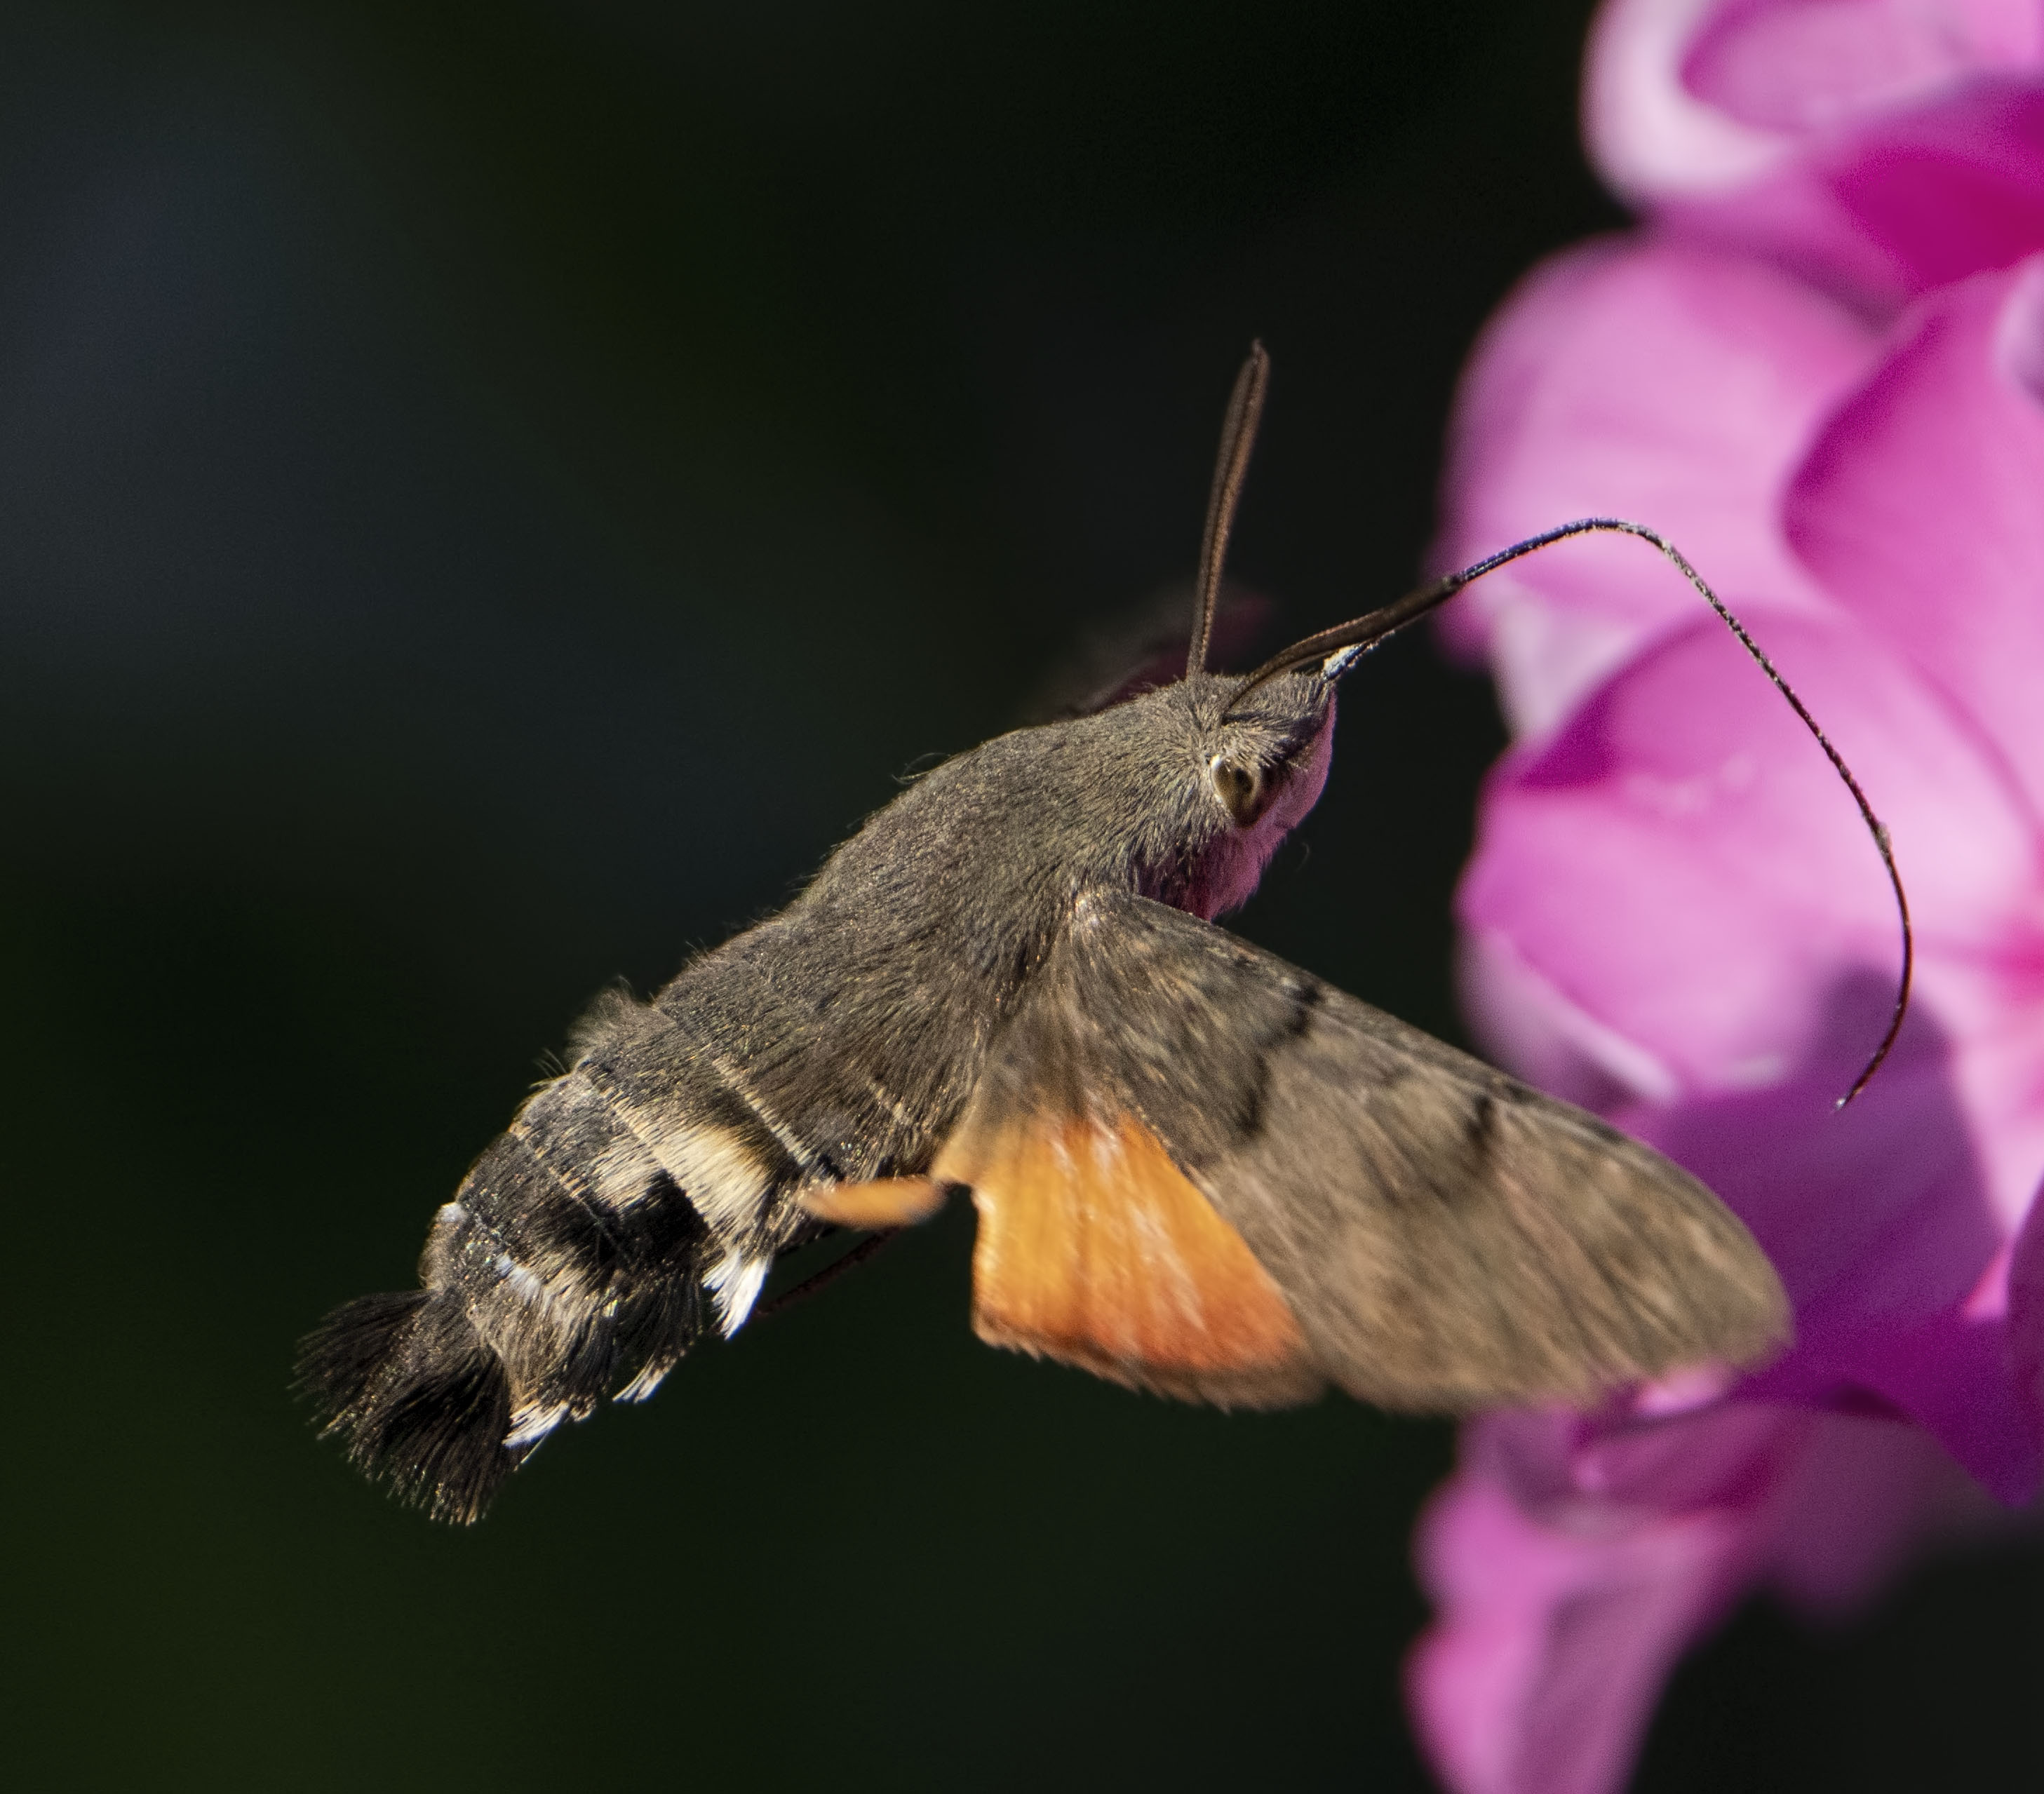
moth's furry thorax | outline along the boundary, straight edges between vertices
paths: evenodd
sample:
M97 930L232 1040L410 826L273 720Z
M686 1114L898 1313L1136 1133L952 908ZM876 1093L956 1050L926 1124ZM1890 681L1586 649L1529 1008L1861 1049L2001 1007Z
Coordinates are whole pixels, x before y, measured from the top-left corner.
M1135 891L1209 919L1247 901L1275 848L1316 802L1327 777L1335 710L1333 686L1304 673L1266 682L1239 711L1228 708L1238 679L1204 674L1147 692L1099 712L1000 736L932 770L874 817L824 866L805 901L825 906L853 890L920 906L903 885L905 876L980 911L999 931L1054 932L1080 893L1101 889Z

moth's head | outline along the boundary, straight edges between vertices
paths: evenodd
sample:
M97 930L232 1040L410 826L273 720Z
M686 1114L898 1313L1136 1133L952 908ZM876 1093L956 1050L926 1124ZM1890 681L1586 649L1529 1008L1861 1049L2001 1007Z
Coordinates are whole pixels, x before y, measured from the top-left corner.
M1131 832L1134 879L1139 890L1208 918L1247 901L1276 847L1317 801L1327 776L1337 682L1361 651L1342 643L1316 652L1312 637L1247 675L1213 673L1206 666L1226 550L1267 386L1270 362L1260 344L1254 344L1236 382L1223 430L1202 546L1184 678L1116 708L1127 713L1105 724L1105 806L1137 826Z
M1237 833L1284 833L1301 820L1316 801L1325 783L1335 707L1335 681L1316 668L1286 670L1247 689L1240 675L1191 674L1177 688L1192 717L1203 793L1223 812Z
M1090 720L1094 753L1082 759L1085 803L1121 840L1128 874L1143 893L1208 918L1246 901L1278 846L1317 801L1328 775L1335 711L1334 683L1315 670L1271 677L1243 696L1243 677L1200 672L1136 697Z

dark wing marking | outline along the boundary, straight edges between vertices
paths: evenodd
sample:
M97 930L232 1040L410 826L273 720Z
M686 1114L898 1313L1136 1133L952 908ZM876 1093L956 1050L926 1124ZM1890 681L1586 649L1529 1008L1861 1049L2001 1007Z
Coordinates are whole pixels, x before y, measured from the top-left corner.
M1281 1289L1320 1368L1351 1393L1390 1408L1456 1412L1501 1402L1554 1400L1582 1404L1623 1384L1698 1362L1749 1365L1771 1355L1788 1339L1788 1305L1772 1267L1738 1219L1689 1174L1586 1113L1543 1095L1193 916L1134 896L1095 893L1082 900L995 1052L961 1134L1034 1114L1132 1115L1155 1135Z

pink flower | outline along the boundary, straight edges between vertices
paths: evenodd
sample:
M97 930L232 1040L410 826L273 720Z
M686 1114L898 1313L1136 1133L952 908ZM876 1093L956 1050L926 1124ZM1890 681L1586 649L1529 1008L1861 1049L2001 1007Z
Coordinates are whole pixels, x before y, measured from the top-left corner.
M1591 1437L1591 1430L1541 1415L1496 1415L1470 1427L1462 1471L1436 1500L1421 1530L1421 1572L1431 1594L1455 1619L1424 1639L1411 1665L1414 1703L1421 1739L1447 1784L1461 1794L1599 1794L1622 1784L1660 1684L1689 1641L1754 1583L1768 1580L1810 1611L1842 1612L1923 1535L1969 1519L1969 1494L1926 1435L1884 1421L1740 1403L1719 1406L1685 1425Z
M1592 123L1602 155L1661 215L1653 232L1586 246L1535 272L1488 329L1466 375L1451 444L1441 560L1458 563L1574 515L1630 515L1669 534L1746 618L1846 755L1892 834L1918 924L1917 1001L1893 1058L1850 1110L1833 1108L1881 1030L1897 965L1896 924L1879 862L1846 793L1778 697L1681 582L1634 541L1569 543L1473 589L1446 625L1452 643L1489 657L1520 743L1493 774L1460 903L1470 1012L1496 1058L1648 1139L1711 1182L1769 1250L1796 1305L1798 1342L1782 1362L1729 1390L1700 1374L1593 1416L1510 1412L1478 1420L1421 1529L1420 1565L1439 1615L1411 1666L1416 1723L1457 1794L1603 1794L1623 1782L1666 1673L1689 1643L1758 1585L1818 1610L1849 1608L1927 1536L2035 1495L2044 1461L2044 255L1976 273L2020 198L2044 221L2044 159L2028 192L1976 213L1969 175L2006 148L1982 125L1923 216L1977 259L1936 286L1926 249L1891 291L1919 294L1884 330L1836 298L1840 234L1771 237L1754 194L1817 182L1917 120L2031 79L2038 8L1803 0L1704 6L1616 0L1593 53ZM1627 55L1642 94L1611 87ZM1660 29L1654 58L1624 37Z
M1698 236L1753 248L1880 309L1978 270L2004 266L2044 244L2044 10L2034 0L1608 0L1594 29L1585 80L1585 126L1593 157L1612 188L1641 209Z
M1831 602L1782 536L1778 512L1785 486L1827 410L1866 373L1878 352L1877 332L1833 302L1758 262L1671 243L1614 239L1558 257L1531 275L1478 342L1452 422L1440 565L1465 566L1493 549L1576 517L1608 513L1646 521L1682 547L1735 610L1828 612ZM1508 716L1520 734L1545 731L1600 679L1658 633L1698 621L1696 598L1679 579L1659 578L1635 541L1593 536L1512 564L1470 590L1445 619L1450 642L1465 652L1489 650Z

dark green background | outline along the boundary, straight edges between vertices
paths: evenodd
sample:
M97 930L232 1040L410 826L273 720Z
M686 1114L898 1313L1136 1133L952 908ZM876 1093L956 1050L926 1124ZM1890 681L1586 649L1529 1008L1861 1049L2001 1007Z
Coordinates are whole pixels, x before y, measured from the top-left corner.
M1343 1404L1266 1419L1180 1411L975 1346L966 1329L969 1217L955 1214L816 1301L686 1363L647 1410L611 1413L552 1444L476 1531L436 1529L359 1484L284 1393L293 1339L336 1300L408 1281L425 1223L605 981L662 982L687 951L774 905L909 765L1005 728L1085 628L1189 574L1220 408L1245 343L1262 334L1278 377L1235 564L1303 632L1392 596L1419 566L1450 382L1474 328L1530 259L1616 217L1580 164L1572 108L1584 6L1496 0L1224 5L859 4L7 9L0 22L0 923L8 1098L6 1773L17 1788L1420 1788L1397 1681L1422 1608L1406 1565L1410 1522L1451 1440ZM1649 1788L1904 1787L2034 1742L2044 1576L2009 1555L1932 1573L1868 1632L1814 1641L1761 1608L1685 1670L1651 1749ZM1497 726L1486 690L1404 641L1353 682L1330 796L1242 925L1368 998L1451 1033L1447 900Z

